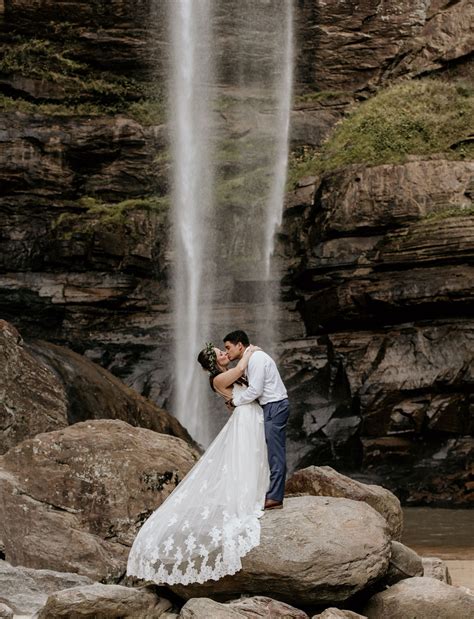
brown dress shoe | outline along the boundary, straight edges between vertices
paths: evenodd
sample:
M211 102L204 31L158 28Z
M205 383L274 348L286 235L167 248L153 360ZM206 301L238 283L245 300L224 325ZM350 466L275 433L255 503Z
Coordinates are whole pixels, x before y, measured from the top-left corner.
M264 508L265 510L274 509L282 509L283 507L283 503L282 501L278 501L271 499L266 499L265 502Z

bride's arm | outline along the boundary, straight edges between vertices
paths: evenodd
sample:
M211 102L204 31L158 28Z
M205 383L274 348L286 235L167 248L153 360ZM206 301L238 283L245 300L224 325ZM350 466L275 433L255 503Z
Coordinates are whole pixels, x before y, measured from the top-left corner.
M248 362L251 356L256 350L261 350L255 346L249 346L245 351L242 358L239 361L235 367L228 370L215 376L213 380L213 385L217 392L228 388L240 378L242 377L248 365Z

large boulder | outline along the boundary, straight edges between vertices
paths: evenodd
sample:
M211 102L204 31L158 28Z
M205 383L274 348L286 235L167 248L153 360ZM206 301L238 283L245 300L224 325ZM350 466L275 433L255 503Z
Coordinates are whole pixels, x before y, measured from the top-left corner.
M42 341L36 341L28 345L28 349L42 361L53 369L63 382L68 397L68 418L70 423L92 419L120 419L130 424L178 437L195 445L188 432L175 417L129 387L111 373L87 358L61 346Z
M208 598L192 598L184 605L179 616L180 619L219 619L248 619L260 617L266 617L274 619L308 619L308 615L305 612L284 603L268 597L260 596L245 597L223 604Z
M342 497L364 502L370 505L386 519L392 538L396 540L401 539L403 524L403 514L399 499L388 490L380 486L364 484L341 474L327 466L319 467L311 466L297 471L287 480L285 489L286 495L299 494L306 494L316 496L323 496Z
M136 427L119 420L97 420L78 423L58 431L41 434L16 446L0 458L0 538L4 541L6 558L13 563L36 568L50 568L60 571L74 571L97 580L118 578L125 570L129 547L142 523L172 491L197 460L199 454L182 439Z
M304 496L285 499L284 509L266 513L261 521L261 543L243 558L241 571L232 576L227 576L216 582L173 587L173 591L186 598L211 596L215 599L229 599L242 593L259 595L264 594L289 603L299 605L322 604L344 600L381 578L387 570L390 554L390 540L386 521L378 513L365 503L342 498Z
M176 418L120 381L117 377L85 357L66 348L42 341L26 343L15 328L6 321L0 320L0 391L2 395L0 402L0 454L25 439L40 433L60 429L70 424L89 419L120 419L134 425L179 437L193 444L193 440Z
M107 585L98 583L87 586L80 586L54 593L49 596L45 605L38 615L38 619L67 619L73 617L89 617L113 619L157 619L174 606L168 599L158 597L153 590L144 587L134 588L117 585Z
M74 587L89 585L94 582L87 577L72 573L62 573L51 570L43 569L37 570L20 566L14 566L3 560L0 563L0 601L8 605L18 615L31 615L43 607L49 595L54 592Z
M474 596L466 590L449 585L432 578L417 577L401 581L388 589L377 594L370 599L364 610L364 614L370 619L379 619L383 617L390 617L390 619L405 619L413 617L417 619L441 619L466 618L474 616Z
M0 455L24 439L39 433L58 429L67 426L67 397L64 385L51 369L38 361L26 348L18 331L6 321L0 320Z

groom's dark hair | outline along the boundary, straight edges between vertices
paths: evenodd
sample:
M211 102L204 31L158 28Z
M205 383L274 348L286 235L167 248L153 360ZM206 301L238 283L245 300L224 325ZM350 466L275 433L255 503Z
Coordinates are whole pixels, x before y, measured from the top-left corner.
M224 343L228 341L235 345L241 342L243 346L248 347L250 343L248 336L244 331L240 330L235 330L223 338Z

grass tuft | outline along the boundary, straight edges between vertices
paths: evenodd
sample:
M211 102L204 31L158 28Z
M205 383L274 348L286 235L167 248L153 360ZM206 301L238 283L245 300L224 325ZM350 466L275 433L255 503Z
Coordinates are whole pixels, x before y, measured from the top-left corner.
M362 163L372 165L404 162L411 155L424 155L441 154L451 159L469 159L473 157L473 145L469 138L472 134L474 123L474 88L462 84L445 82L433 79L418 81L405 81L381 91L370 99L360 104L336 126L335 130L319 151L309 148L291 153L288 184L291 188L302 176L321 173L352 164Z

